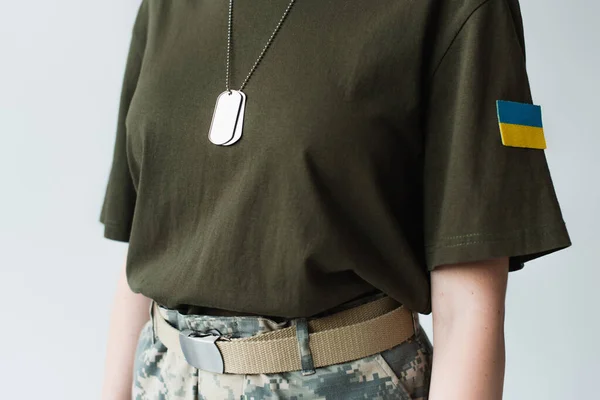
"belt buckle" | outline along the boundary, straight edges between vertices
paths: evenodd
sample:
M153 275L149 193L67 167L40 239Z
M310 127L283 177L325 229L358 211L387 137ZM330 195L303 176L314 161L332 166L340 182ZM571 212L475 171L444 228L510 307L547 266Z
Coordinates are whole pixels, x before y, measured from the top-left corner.
M224 369L224 362L220 351L215 342L222 336L220 334L210 333L206 333L202 334L190 329L180 330L179 337L180 345L185 358L188 363L196 368L202 369L210 372L223 373Z

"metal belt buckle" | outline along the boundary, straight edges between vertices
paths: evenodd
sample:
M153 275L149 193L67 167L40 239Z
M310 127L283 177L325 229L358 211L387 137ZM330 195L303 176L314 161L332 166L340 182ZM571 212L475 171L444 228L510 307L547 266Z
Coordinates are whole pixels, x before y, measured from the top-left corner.
M208 371L222 374L224 370L224 364L222 356L215 342L222 336L220 334L210 333L201 334L190 329L181 330L179 336L181 349L187 362L194 367Z

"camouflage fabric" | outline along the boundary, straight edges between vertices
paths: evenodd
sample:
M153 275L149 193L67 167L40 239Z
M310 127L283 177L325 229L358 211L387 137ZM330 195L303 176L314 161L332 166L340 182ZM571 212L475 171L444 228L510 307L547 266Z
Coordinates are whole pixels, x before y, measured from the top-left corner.
M316 399L329 400L375 399L386 400L427 400L433 352L433 346L419 323L418 313L414 312L413 317L416 329L415 335L397 346L379 353L349 362L315 368L315 374L303 375L298 371L269 374L220 374L192 367L182 358L167 349L154 334L149 320L141 330L135 355L132 400L254 400L273 399L306 400ZM215 316L192 314L183 314L176 310L159 305L159 312L170 323L179 329L190 328L201 332L214 328L231 337L246 337L290 326L292 319L279 322L266 318L250 316ZM331 312L380 297L377 294L339 308Z

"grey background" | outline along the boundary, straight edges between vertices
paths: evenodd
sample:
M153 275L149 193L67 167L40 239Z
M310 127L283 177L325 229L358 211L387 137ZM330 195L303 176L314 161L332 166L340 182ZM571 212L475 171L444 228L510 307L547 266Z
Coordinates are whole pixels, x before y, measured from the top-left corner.
M3 399L92 399L100 392L110 307L118 273L124 260L127 245L102 238L102 225L97 221L109 171L114 141L119 93L132 24L140 0L71 1L0 1L0 172L1 176L0 219L1 266L0 299L2 307L0 373ZM597 377L600 372L597 311L600 275L597 258L600 195L598 180L600 139L597 128L599 81L596 75L600 69L598 44L600 4L591 1L523 0L528 68L535 103L541 105L548 144L547 155L556 189L574 244L571 248L526 264L525 269L511 274L507 296L505 399L556 399L597 398ZM431 316L420 316L431 338Z

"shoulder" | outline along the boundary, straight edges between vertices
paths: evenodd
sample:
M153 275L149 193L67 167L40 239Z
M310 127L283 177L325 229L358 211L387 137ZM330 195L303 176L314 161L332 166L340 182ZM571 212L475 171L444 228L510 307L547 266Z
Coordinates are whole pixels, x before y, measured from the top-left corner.
M428 38L432 64L434 68L461 35L462 43L475 39L480 43L493 42L506 35L515 36L523 51L525 47L522 14L519 0L432 0L423 3L426 7Z

